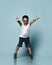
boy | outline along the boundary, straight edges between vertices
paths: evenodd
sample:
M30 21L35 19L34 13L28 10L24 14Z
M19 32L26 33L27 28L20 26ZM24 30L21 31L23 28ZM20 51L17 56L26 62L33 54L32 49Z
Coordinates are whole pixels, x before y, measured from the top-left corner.
M17 16L16 20L19 24L21 27L21 32L19 38L19 42L17 46L16 45L16 49L14 55L14 59L18 58L17 57L17 53L20 47L22 47L22 43L24 42L26 47L27 47L29 54L30 58L33 59L32 54L32 49L30 43L30 35L29 37L30 31L30 27L32 24L33 23L41 17L38 17L31 20L33 21L29 22L29 17L26 15L25 14L22 18L22 23Z

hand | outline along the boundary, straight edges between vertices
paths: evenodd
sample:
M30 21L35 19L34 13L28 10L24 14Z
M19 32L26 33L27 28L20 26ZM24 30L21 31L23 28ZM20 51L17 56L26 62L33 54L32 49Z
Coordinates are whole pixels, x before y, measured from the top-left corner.
M17 17L16 20L17 21L20 19Z
M37 20L41 18L39 17L36 18Z

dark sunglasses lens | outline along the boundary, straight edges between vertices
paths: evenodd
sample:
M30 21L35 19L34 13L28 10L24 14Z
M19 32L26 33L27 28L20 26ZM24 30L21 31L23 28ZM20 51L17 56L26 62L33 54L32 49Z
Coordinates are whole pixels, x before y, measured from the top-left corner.
M27 20L23 20L23 22L27 22Z

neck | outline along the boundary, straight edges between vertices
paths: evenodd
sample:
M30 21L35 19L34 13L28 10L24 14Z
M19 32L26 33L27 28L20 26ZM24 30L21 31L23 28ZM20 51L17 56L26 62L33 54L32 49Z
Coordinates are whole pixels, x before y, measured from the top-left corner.
M23 25L25 25L25 26L29 23Z

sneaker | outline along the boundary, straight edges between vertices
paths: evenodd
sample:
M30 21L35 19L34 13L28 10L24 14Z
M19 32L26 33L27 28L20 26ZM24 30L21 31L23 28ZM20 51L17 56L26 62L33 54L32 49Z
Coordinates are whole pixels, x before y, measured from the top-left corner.
M14 53L14 59L18 58L17 57L17 53Z
M33 58L33 56L31 55L29 55L32 60Z

